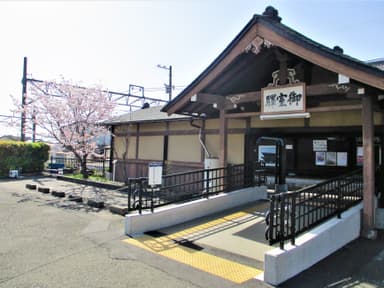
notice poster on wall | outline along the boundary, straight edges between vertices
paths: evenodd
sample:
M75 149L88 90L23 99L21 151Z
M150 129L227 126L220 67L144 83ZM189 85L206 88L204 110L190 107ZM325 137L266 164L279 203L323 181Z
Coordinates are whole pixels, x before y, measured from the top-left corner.
M313 140L313 151L327 151L327 140Z
M325 166L326 164L326 152L316 152L316 162L315 162L317 166Z
M347 152L337 152L337 166L346 167L348 160L347 162L348 157L346 156L348 156Z
M356 160L356 165L359 166L363 166L363 147L357 147Z
M327 152L326 155L326 165L329 166L336 166L337 164L337 153L335 152Z

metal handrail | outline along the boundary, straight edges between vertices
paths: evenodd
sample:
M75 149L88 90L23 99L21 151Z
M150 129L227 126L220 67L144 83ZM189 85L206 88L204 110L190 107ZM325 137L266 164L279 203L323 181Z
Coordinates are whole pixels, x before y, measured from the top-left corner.
M230 192L239 189L255 185L263 185L260 181L255 181L255 178L260 179L265 179L265 177L255 177L255 167L257 167L255 163L245 163L247 164L231 165L225 167L196 170L188 172L176 173L162 176L162 184L153 190L148 184L148 178L139 178L129 179L127 188L128 194L128 211L138 210L140 214L145 208L152 211L158 207L171 204L189 201L201 198L207 198L213 195Z
M333 178L295 191L276 194L271 196L270 201L270 209L266 216L267 227L266 232L266 237L270 245L280 242L280 248L283 249L285 240L290 240L293 245L298 234L308 230L334 216L341 217L341 213L350 207L362 200L363 194L362 170L360 169L351 173Z

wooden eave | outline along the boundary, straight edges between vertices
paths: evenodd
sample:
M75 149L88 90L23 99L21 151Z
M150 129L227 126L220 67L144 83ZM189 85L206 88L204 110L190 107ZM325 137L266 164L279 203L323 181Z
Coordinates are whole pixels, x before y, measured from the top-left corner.
M195 107L197 112L199 112L198 103L190 103L192 95L200 99L201 103L213 103L212 97L205 96L206 100L201 92L220 76L240 55L244 53L247 46L258 37L308 62L323 68L329 71L347 76L355 82L359 82L365 85L370 86L379 91L384 89L384 72L343 54L339 54L332 50L307 38L282 24L269 19L265 16L255 15L252 19L232 42L228 46L203 73L173 100L161 110L170 114L178 112L187 104ZM244 97L242 101L254 100L255 98L259 98L259 91L249 92L249 97ZM228 103L228 95L226 95L227 100L223 99L222 104ZM321 96L321 92L312 94ZM307 87L311 90L311 85ZM221 96L225 95L216 95L216 97ZM326 88L325 92L330 89Z
M305 60L330 71L348 76L350 78L376 88L384 90L384 73L380 76L375 73L370 73L361 69L354 68L353 66L361 65L363 67L368 65L362 63L356 62L351 59L347 59L345 55L340 55L340 57L330 57L325 56L326 50L322 53L314 49L310 49L310 44L308 43L309 48L302 45L284 36L264 25L259 25L258 30L259 36L266 39L276 46L278 46L287 51ZM373 67L372 71L379 70Z

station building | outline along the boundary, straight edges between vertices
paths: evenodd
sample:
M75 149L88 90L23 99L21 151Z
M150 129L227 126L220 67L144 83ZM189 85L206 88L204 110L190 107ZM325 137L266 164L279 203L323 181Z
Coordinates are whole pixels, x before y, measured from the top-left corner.
M120 178L146 176L146 165L153 161L162 161L168 173L203 168L207 165L222 166L260 160L266 161L266 166L274 166L275 146L267 141L257 141L261 137L271 137L283 139L286 151L286 166L288 175L311 177L331 177L363 167L364 183L364 220L368 226L372 226L376 167L384 162L384 71L380 69L380 60L367 63L346 55L341 47L330 48L305 36L283 24L277 10L268 6L262 15L255 15L215 60L175 98L163 107L153 107L136 111L109 121L114 133L112 157L117 160L116 173Z

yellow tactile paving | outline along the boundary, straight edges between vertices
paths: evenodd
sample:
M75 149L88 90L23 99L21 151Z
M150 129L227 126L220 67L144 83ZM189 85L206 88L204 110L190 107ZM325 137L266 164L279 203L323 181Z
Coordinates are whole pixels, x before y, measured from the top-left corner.
M203 271L220 277L239 284L256 277L264 271L222 258L200 251L181 246L168 239L168 241L157 241L158 238L155 238L145 235L140 237L123 240L125 242L158 254L168 258L196 268Z
M198 269L236 283L242 283L256 277L264 271L238 263L200 251L182 246L181 246L174 240L181 239L186 239L190 236L201 232L205 230L213 229L230 221L234 221L244 217L249 216L254 209L252 206L251 208L238 212L233 213L217 219L198 225L167 235L159 237L153 237L146 235L141 236L137 238L131 238L122 241L158 254L168 258L191 266Z

